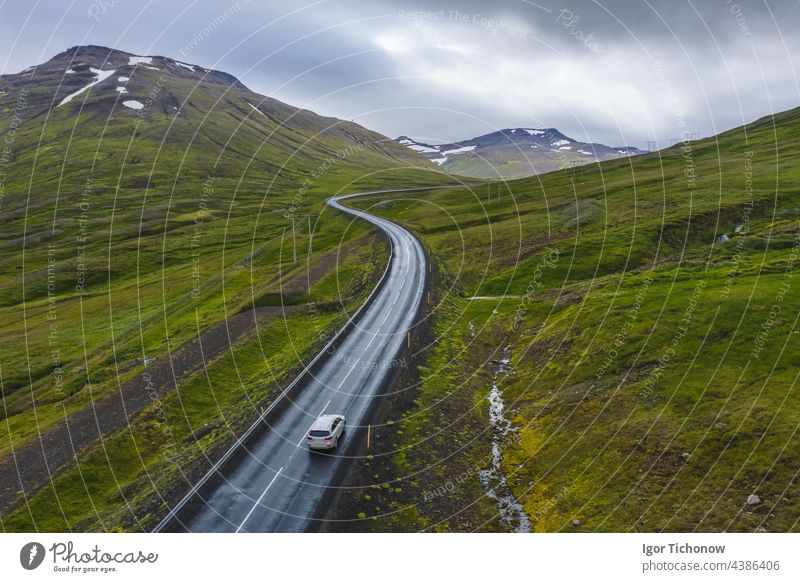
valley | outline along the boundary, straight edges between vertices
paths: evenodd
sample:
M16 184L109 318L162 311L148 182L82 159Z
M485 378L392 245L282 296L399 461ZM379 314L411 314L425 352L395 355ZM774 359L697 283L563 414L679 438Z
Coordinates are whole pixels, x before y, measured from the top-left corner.
M422 306L403 308L406 345L395 344L380 358L405 364L385 380L367 373L359 386L380 400L354 429L346 461L327 471L294 462L296 452L260 437L259 459L281 449L286 483L274 486L292 507L305 507L290 529L302 530L309 515L323 515L328 531L792 531L797 528L794 342L798 301L793 279L800 246L797 200L800 109L789 110L713 136L652 152L577 142L554 129L512 129L438 147L404 137L395 141L350 122L322 116L252 92L234 76L165 57L142 56L97 46L72 47L40 66L0 78L3 154L0 302L2 409L0 432L0 520L5 531L150 531L297 382L304 381L298 401L321 408L326 390L303 378L308 365L372 295L392 260L407 264L385 233L421 243L423 252L414 269L427 270ZM306 473L319 470L317 487L337 489L303 505L293 487ZM247 490L262 461L232 467ZM285 411L267 419L289 432L305 429ZM183 529L194 531L227 527L208 514ZM290 522L264 513L252 526L279 530ZM366 192L337 210L325 205L332 196ZM243 497L241 529L256 509ZM339 364L327 359L330 378L338 378ZM358 368L355 347L343 362Z

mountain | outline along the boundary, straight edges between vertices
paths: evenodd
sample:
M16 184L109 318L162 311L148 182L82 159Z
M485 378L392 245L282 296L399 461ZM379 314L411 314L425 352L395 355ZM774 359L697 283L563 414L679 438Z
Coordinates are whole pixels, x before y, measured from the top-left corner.
M343 148L358 145L357 157L380 157L420 167L429 166L422 158L398 147L386 137L353 123L322 116L253 92L232 75L160 56L144 57L100 46L76 46L60 54L43 64L26 69L20 73L0 76L0 117L13 113L17 118L14 150L39 146L40 132L45 143L54 143L67 136L64 130L51 132L50 128L67 130L72 140L82 137L107 139L126 134L132 122L141 122L136 129L136 139L155 139L167 149L186 138L190 156L215 155L225 148L227 156L239 154L246 160L265 165L286 176L312 159L323 159ZM274 163L278 153L285 154L287 163ZM258 147L268 143L270 152Z
M396 138L397 142L425 156L450 174L479 178L498 178L509 179L526 177L568 167L645 153L637 148L628 146L612 147L603 144L579 142L563 134L554 128L537 129L527 128L515 128L501 130L467 140L439 145L420 142L406 136Z

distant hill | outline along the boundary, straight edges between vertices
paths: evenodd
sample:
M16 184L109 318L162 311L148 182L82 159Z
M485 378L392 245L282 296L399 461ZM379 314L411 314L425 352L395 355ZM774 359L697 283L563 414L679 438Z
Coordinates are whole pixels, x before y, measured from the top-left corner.
M563 134L554 128L535 129L529 128L512 128L498 131L463 141L439 145L424 143L405 136L396 137L397 142L427 157L450 174L479 178L501 178L508 179L526 177L567 167L645 153L637 148L628 146L612 147L603 144L579 142Z

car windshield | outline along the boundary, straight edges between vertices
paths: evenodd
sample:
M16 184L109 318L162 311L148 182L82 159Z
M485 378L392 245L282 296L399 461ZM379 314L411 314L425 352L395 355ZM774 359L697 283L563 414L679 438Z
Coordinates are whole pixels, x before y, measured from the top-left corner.
M310 436L315 437L323 437L328 436L328 431L324 430L311 430L309 433Z

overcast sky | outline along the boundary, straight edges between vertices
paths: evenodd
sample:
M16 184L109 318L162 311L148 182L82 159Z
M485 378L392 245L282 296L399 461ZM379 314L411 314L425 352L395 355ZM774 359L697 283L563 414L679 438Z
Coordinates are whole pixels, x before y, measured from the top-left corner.
M427 141L457 141L506 127L555 127L573 138L616 145L645 146L650 139L663 146L683 132L698 132L706 136L800 104L796 59L800 54L800 1L700 0L530 2L526 0L483 1L459 0L282 0L180 0L141 2L127 0L48 0L27 2L0 0L0 71L17 72L77 44L100 44L143 55L158 54L233 73L253 90L323 114L352 120L392 137L404 134Z

